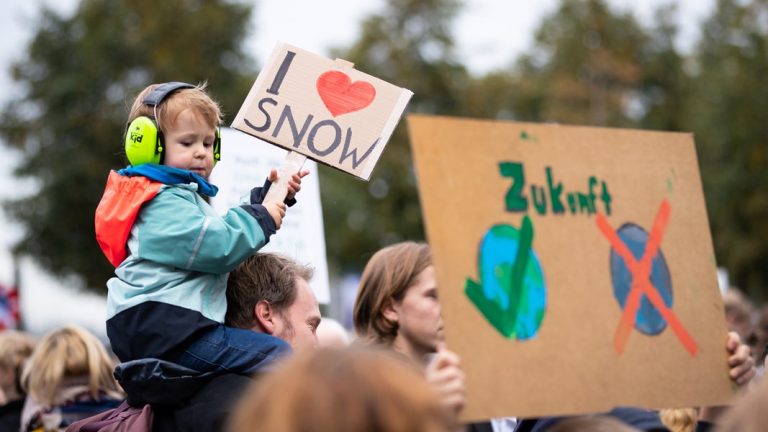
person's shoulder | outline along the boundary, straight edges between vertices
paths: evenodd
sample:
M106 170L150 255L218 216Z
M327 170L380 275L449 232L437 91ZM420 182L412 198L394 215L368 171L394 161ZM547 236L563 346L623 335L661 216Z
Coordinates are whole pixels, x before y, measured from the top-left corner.
M212 398L218 399L237 398L250 384L254 382L254 378L243 375L232 373L228 373L216 377L212 379L203 386L192 399L193 401L198 400L202 402L210 402Z
M223 430L230 413L234 410L238 400L248 387L253 383L253 379L246 376L231 373L217 376L213 378L200 388L190 400L186 406L174 409L160 408L155 411L155 421L152 429L157 432L170 431L208 432Z

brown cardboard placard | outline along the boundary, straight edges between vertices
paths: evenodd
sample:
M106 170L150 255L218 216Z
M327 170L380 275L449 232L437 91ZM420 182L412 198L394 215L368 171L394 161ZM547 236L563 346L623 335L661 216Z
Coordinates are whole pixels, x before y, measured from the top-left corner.
M341 60L334 61L284 43L278 43L251 89L232 125L236 129L366 180L370 175L413 92L354 69L351 63Z
M524 417L599 412L618 406L658 408L724 404L732 394L726 363L724 311L716 279L715 261L692 134L488 121L411 115L408 122L426 227L436 269L448 347L460 355L466 376L468 405L463 416L468 420L510 416Z

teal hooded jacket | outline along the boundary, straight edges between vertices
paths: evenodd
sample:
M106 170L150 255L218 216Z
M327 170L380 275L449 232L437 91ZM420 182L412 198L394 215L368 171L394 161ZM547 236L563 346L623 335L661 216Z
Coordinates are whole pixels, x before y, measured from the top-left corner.
M194 173L161 165L146 164L110 173L106 189L96 213L96 235L104 253L116 267L115 276L108 281L107 316L107 333L114 351L123 362L146 357L172 359L200 332L223 323L226 312L226 285L229 272L244 260L264 246L275 231L274 221L260 202L263 193L251 193L251 201L218 215L200 194L215 195L217 188Z

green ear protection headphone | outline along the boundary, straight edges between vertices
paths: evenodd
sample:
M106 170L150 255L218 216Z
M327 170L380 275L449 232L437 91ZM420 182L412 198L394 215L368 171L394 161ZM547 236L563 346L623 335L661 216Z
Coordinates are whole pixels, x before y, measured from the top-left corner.
M158 164L162 162L164 153L163 142L163 134L157 126L156 119L145 116L139 116L128 125L124 140L126 154L130 164L135 166L147 163ZM144 99L142 103L155 109L167 97L176 90L196 87L190 84L179 82L169 82L156 86ZM221 135L218 126L215 131L215 138L213 146L214 156L214 164L220 160Z

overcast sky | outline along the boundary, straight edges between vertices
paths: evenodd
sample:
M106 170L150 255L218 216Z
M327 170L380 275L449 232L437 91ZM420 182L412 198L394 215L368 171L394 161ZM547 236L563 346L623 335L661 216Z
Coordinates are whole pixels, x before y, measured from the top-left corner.
M361 19L383 8L384 0L264 0L257 2L254 29L246 46L262 65L276 42L283 41L326 56L328 48L343 46L355 40L359 33ZM509 65L515 57L529 46L540 19L558 4L557 0L518 1L512 0L468 0L456 23L455 35L460 56L471 71L478 74ZM105 301L103 297L77 294L68 282L47 277L28 260L22 267L22 310L32 331L37 332L69 322L78 322L103 335ZM3 4L5 12L0 15L0 25L5 38L0 46L0 104L19 92L9 77L9 65L24 55L27 42L35 30L36 16L41 4L47 4L64 13L72 13L77 0L5 0ZM677 2L682 30L678 44L681 49L689 49L697 36L701 21L713 7L714 0L681 0ZM21 237L18 229L0 212L0 283L9 283L12 278L10 246ZM642 22L649 23L652 18L652 10L666 0L646 0L640 1L608 0L616 8L635 11ZM4 169L0 175L0 200L31 192L33 185L19 183ZM4 150L11 163L19 157Z

